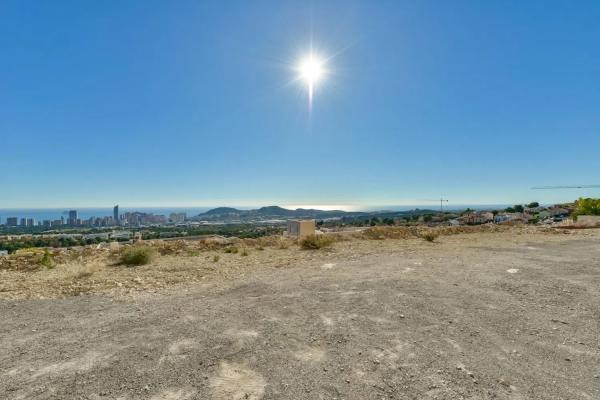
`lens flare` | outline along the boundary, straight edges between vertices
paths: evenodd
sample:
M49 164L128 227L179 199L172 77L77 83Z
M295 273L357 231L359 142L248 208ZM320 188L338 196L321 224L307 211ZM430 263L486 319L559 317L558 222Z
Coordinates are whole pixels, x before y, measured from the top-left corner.
M324 66L324 62L317 56L311 53L311 54L302 60L297 68L299 74L299 78L307 84L309 102L309 106L312 107L314 89L317 83L322 80L326 72Z

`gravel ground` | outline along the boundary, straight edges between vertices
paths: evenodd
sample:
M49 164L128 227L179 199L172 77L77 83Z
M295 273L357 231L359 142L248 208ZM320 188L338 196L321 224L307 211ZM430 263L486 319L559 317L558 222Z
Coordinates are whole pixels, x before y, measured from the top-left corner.
M337 243L332 251L304 252L296 260L290 255L278 268L275 250L248 257L270 257L269 268L256 268L225 280L196 282L159 293L138 292L130 298L91 294L62 299L0 299L0 399L479 399L600 399L600 233L590 231L566 235L500 233L459 235L441 238L437 244L412 239ZM166 258L160 261L172 266L178 259ZM194 257L181 262L193 265Z

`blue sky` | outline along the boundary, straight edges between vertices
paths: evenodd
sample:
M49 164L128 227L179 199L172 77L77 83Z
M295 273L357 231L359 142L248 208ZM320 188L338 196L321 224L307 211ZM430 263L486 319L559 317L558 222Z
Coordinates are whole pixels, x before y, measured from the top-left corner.
M553 202L600 194L599 190L531 191L533 185L600 184L600 1L332 1L316 2L280 1L5 1L0 2L0 207L42 207L127 205L152 206L300 204L369 205L414 204L444 196L456 204ZM312 112L308 109L305 87L294 79L293 65L310 50L311 38L314 48L327 57L329 74L316 89Z

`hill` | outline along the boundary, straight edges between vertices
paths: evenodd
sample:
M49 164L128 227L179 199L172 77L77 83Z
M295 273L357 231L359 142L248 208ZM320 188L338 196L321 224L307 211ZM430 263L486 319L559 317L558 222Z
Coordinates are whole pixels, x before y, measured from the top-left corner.
M330 210L308 209L299 208L297 209L288 209L275 205L248 210L244 210L228 207L219 207L200 214L192 219L202 221L221 221L228 222L232 220L250 222L252 221L274 219L299 219L303 218L318 219L343 219L347 220L360 219L365 219L375 217L401 217L426 214L435 214L439 211L431 210L420 210L418 209L406 211L383 211L361 212L351 212L340 210Z

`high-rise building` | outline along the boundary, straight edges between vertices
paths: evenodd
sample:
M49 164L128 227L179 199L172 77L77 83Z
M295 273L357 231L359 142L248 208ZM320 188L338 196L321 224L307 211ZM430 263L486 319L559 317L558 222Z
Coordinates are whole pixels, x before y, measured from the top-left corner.
M68 225L76 225L77 223L78 218L78 214L77 210L69 210L68 213Z
M6 225L9 226L14 227L18 225L18 218L16 217L8 217L6 220Z
M20 226L26 226L27 224L27 219L25 218L21 218L20 221Z
M174 223L184 223L186 219L186 213L184 212L180 213L171 213L169 217L169 222Z
M119 205L115 205L113 209L113 212L114 224L119 225Z
M33 218L28 218L26 221L26 226L31 227L35 226L35 219Z

